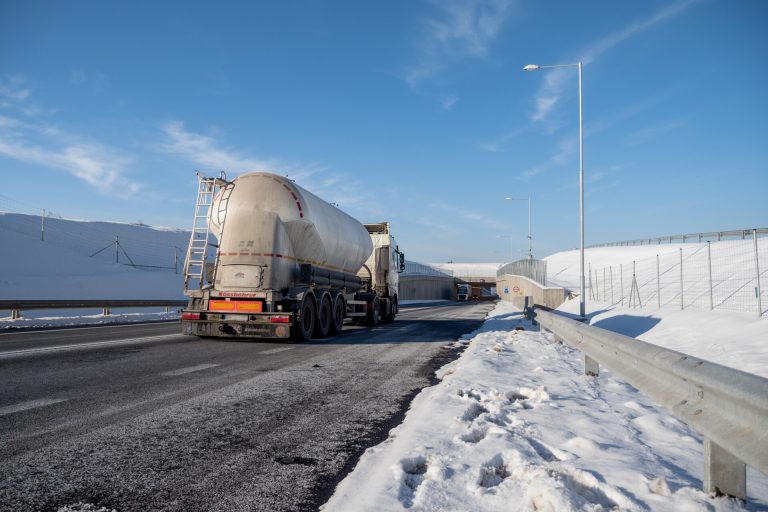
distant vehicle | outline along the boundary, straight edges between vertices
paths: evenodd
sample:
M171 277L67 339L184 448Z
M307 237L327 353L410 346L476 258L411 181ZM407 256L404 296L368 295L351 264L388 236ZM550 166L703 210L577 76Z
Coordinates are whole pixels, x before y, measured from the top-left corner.
M182 333L210 337L287 338L301 341L341 332L345 318L370 325L393 321L398 311L399 274L405 270L405 257L398 247L387 222L363 225L347 214L284 177L260 172L242 175L231 182L224 177L210 178L200 176L196 215L185 264L185 293L189 298L188 307L182 311ZM212 262L208 259L209 246L214 247Z
M470 284L464 283L457 283L457 301L468 301L471 299L472 289Z

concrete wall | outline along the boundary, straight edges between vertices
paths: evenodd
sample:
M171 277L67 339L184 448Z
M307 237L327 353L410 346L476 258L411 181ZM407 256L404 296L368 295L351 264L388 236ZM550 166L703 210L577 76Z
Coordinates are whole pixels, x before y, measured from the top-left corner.
M522 297L528 296L532 296L535 303L554 308L560 306L565 300L565 289L558 287L545 287L538 283L526 277L506 274L497 277L497 294L504 300L511 301L516 304L520 303Z
M456 300L456 288L455 284L456 280L452 277L401 275L399 281L399 300L437 300L441 299L450 300Z

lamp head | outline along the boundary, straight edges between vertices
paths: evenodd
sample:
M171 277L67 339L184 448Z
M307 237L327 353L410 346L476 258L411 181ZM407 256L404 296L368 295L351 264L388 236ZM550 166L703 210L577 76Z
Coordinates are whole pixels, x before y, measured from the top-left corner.
M540 69L540 66L538 65L531 64L524 66L523 70L526 71L532 71Z

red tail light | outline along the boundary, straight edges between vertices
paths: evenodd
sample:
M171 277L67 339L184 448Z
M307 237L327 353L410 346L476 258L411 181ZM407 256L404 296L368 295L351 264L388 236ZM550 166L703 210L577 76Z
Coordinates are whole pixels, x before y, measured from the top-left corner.
M183 320L199 320L200 318L200 313L195 313L186 312L182 313L181 318Z
M286 316L271 316L270 319L271 323L290 323L290 317Z

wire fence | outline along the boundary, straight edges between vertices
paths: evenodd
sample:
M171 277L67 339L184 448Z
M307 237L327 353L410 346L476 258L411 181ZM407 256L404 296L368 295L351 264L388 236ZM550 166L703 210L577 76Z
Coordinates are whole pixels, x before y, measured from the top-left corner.
M497 276L501 276L505 274L524 276L535 281L546 287L547 275L547 266L546 261L533 259L524 259L503 265L497 272Z
M721 231L711 232L703 232L673 235L669 235L661 237L639 239L624 241L599 244L587 246L587 248L592 248L618 246L653 245L670 244L674 242L696 242L700 243L707 239L720 241L730 239L737 239L746 240L747 238L756 236L761 237L768 236L768 228L752 228L750 229Z
M62 216L48 210L38 209L0 194L0 229L23 235L54 247L58 250L72 251L81 256L89 256L96 260L115 263L149 271L181 272L185 251L189 236L189 231L155 229L141 223L125 224L106 222L88 222L64 219Z
M754 232L751 239L698 243L667 253L625 264L594 267L588 263L588 297L595 302L641 308L667 308L711 310L716 309L749 312L753 312L761 317L768 313L768 294L765 289L768 278L768 238L759 238Z

